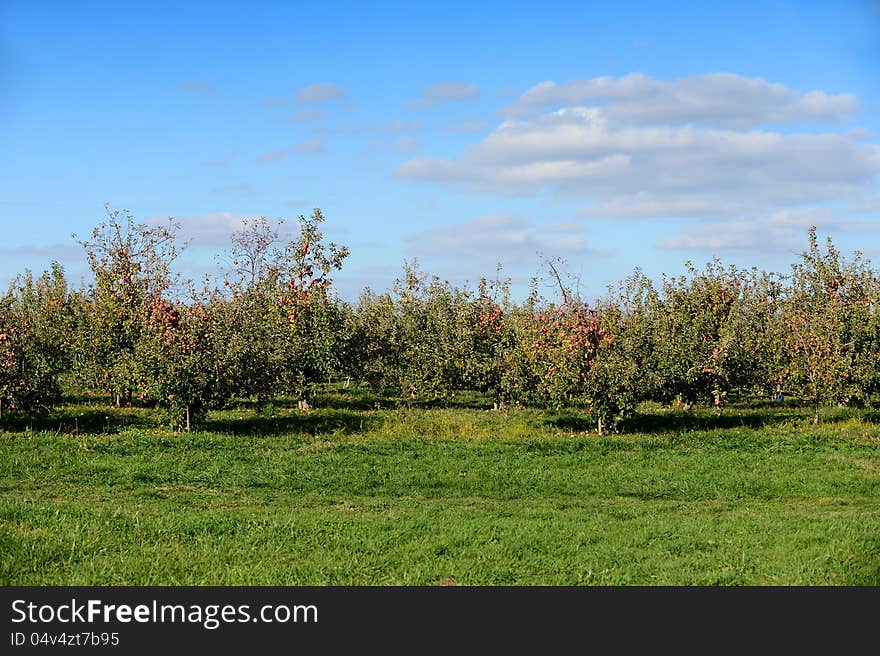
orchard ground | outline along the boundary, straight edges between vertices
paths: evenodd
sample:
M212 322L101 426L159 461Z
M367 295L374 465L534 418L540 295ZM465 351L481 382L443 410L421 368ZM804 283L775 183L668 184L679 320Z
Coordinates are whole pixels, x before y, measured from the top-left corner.
M0 447L0 585L511 585L660 585L880 585L880 414L864 409L826 409L814 427L811 408L754 401L735 404L719 415L711 409L674 410L644 403L622 433L599 437L581 414L513 408L493 412L490 400L465 394L444 407L400 407L362 391L334 389L317 396L312 412L299 412L294 403L258 409L247 403L210 413L205 431L178 434L157 425L154 409L113 408L100 398L69 398L46 418L18 422L6 416Z

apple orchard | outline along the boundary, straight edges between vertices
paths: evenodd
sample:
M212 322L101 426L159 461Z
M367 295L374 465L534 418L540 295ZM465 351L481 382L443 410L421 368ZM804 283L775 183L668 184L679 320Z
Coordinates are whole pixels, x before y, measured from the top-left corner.
M128 212L108 211L105 220L81 243L94 280L87 288L71 289L59 264L39 276L24 272L0 300L0 418L45 414L69 389L107 395L118 405L135 404L157 409L174 428L194 430L210 412L247 397L261 404L292 398L305 411L315 390L327 384L362 385L399 404L442 403L463 389L484 394L499 408L514 404L573 409L586 415L599 433L624 429L640 403L648 400L684 408L705 403L722 412L726 403L737 399L772 398L779 394L809 407L817 423L822 405L871 405L880 386L880 276L857 252L848 258L810 229L808 248L785 274L740 269L714 260L701 269L688 264L686 275L653 281L637 270L592 305L582 300L550 261L547 273L560 295L553 299L538 293L536 283L525 301L511 301L510 282L497 276L482 279L474 286L454 286L407 263L393 288L378 294L366 288L354 304L341 300L334 292L332 275L343 267L349 249L324 240L321 211L299 218L294 240L281 239L280 225L263 218L245 220L240 231L230 236L223 279L195 284L177 277L172 266L180 253L175 222L162 227L138 223Z

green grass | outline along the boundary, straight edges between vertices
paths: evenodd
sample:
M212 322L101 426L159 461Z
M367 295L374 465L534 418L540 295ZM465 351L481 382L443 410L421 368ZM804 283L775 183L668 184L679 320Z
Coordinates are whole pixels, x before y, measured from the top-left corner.
M83 401L69 404L31 428L18 424L0 437L0 585L324 585L433 585L450 578L460 584L880 585L880 427L867 412L828 410L820 427L810 426L807 411L797 408L740 407L718 417L709 411L674 412L651 406L621 435L597 437L577 413L546 413L533 410L487 411L473 398L449 408L375 409L379 399L334 393L318 400L322 408L305 414L283 408L263 414L247 406L211 415L206 432L176 435L155 425L148 409L115 410Z

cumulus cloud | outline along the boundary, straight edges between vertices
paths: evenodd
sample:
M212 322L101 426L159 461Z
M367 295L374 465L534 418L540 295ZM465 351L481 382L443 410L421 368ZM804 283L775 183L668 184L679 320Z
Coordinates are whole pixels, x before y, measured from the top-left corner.
M553 107L589 104L603 107L606 119L615 123L667 125L693 124L734 128L806 121L832 121L843 120L855 114L859 106L856 96L849 94L829 94L819 91L801 93L778 83L770 83L760 78L750 78L722 72L664 81L635 73L620 78L602 77L586 80L574 80L561 84L551 81L541 82L522 94L507 110L510 116L528 116Z
M481 93L480 87L476 84L457 81L435 83L425 88L421 96L407 103L410 108L431 108L445 102L466 100L479 98Z
M302 88L297 91L295 95L295 99L297 103L312 104L343 99L345 95L345 89L339 85L331 83L325 82L310 85Z
M657 216L682 215L722 216L753 209L777 209L787 205L834 199L872 187L880 168L880 148L841 133L790 133L674 124L664 125L624 124L611 120L602 107L570 107L528 119L505 121L489 135L454 158L417 157L402 163L395 172L400 177L446 183L466 191L526 194L545 188L591 198L595 204L584 211L589 216Z
M598 256L599 252L590 248L579 224L555 224L555 230L545 230L525 218L501 215L475 218L456 225L438 226L406 237L409 255L455 262L460 266L474 267L483 274L491 271L498 262L509 268L534 267L539 263L539 253L555 256L567 257Z
M802 247L806 232L811 225L827 229L840 229L841 225L829 209L821 207L810 207L783 210L764 216L749 218L739 218L729 221L702 224L684 233L675 236L659 244L659 248L669 250L683 250L706 251L716 253L733 251L762 252L774 252L784 248L795 249Z

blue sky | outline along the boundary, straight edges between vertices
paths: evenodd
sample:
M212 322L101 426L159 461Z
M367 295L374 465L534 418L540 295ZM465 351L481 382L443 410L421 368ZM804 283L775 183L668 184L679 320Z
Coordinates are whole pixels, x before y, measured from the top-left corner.
M381 291L392 284L404 259L418 258L424 270L458 282L492 274L500 261L521 295L540 267L539 253L563 259L591 298L639 266L654 277L718 256L728 262L783 271L803 247L807 226L815 224L844 249L857 248L880 261L880 5L876 2L782 2L298 3L52 2L0 0L0 285L27 267L39 271L57 258L77 283L85 273L84 260L69 234L85 235L103 216L104 202L151 222L174 215L191 243L181 264L189 275L216 269L213 258L243 216L295 217L319 206L327 217L326 234L353 252L337 282L343 295L353 299L365 284Z

